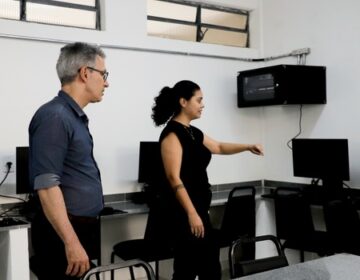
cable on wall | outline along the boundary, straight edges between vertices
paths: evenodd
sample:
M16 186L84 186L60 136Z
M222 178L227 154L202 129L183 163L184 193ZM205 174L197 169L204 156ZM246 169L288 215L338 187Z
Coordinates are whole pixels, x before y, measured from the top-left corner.
M292 146L290 145L291 141L299 136L302 132L302 112L303 104L300 104L300 108L299 109L300 113L299 118L299 132L287 142L287 146L292 150Z
M293 55L296 55L297 57L297 64L300 65L305 65L306 63L306 55L310 53L310 49L308 48L304 48L306 49L301 49L294 51L293 50ZM300 104L299 111L299 132L293 137L289 140L288 141L286 145L287 145L290 150L292 150L292 147L290 143L291 143L293 139L297 138L302 132L302 112L303 104Z
M102 44L97 44L101 47L107 49L115 49L131 51L142 52L156 53L177 55L218 59L249 62L264 62L277 59L288 57L297 57L298 63L305 63L305 56L310 53L310 48L303 48L294 50L288 53L283 54L275 56L271 56L262 58L250 58L236 57L216 55L204 54L200 53L177 51L172 51L159 49L147 48L133 47L116 45ZM16 35L0 33L0 38L15 39L33 41L52 43L64 44L73 43L73 41L61 40L56 39L27 36Z
M1 187L3 183L4 183L8 176L11 170L12 164L12 162L7 162L6 167L7 165L7 170L5 175L4 177L0 183L0 187ZM20 200L24 202L25 202L27 201L23 199L18 197L12 196L11 196L0 194L0 197L16 199Z
M4 173L6 173L4 177L0 183L0 188L1 186L7 178L11 170L12 164L12 162L7 162L6 164L7 168L6 172Z

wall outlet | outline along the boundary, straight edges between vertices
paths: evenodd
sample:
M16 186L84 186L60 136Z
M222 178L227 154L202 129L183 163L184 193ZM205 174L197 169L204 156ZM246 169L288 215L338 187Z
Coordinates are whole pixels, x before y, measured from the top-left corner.
M2 173L7 173L8 169L8 163L11 163L10 173L14 173L15 171L15 159L13 157L9 156L5 156L5 158L4 156L0 162L1 162L1 169Z

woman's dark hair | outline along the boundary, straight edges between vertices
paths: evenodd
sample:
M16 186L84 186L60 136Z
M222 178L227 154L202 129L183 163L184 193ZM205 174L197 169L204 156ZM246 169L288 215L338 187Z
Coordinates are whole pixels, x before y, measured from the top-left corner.
M200 90L200 87L195 83L186 79L175 84L173 88L167 87L167 86L162 89L157 97L153 98L155 102L152 108L153 112L151 116L156 126L164 125L171 117L175 116L180 113L181 107L179 102L180 98L184 98L186 100L190 100L193 95L195 91Z

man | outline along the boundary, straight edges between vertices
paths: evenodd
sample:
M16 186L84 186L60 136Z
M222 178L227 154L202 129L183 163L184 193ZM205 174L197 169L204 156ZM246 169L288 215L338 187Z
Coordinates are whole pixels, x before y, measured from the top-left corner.
M58 76L61 82L61 90L54 99L40 107L31 121L29 128L30 154L30 172L34 190L37 194L41 206L32 224L32 241L34 252L32 268L40 280L45 279L76 279L82 275L90 268L90 260L97 257L99 253L98 226L98 216L103 207L103 196L100 173L93 155L93 140L88 128L88 119L83 110L87 104L101 101L105 90L109 85L107 81L108 73L105 66L105 54L99 47L83 43L71 43L62 48L56 66Z

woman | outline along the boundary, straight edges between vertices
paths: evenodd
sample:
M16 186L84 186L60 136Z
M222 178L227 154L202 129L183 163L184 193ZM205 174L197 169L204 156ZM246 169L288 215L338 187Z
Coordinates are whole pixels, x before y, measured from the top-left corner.
M174 203L166 203L173 206L168 209L175 217L169 222L168 227L173 233L176 241L175 245L174 268L173 280L194 280L198 275L200 280L221 280L221 269L219 259L219 247L213 234L208 212L211 200L211 192L206 169L211 159L211 154L233 154L245 151L249 151L258 155L262 155L262 147L258 145L253 145L218 142L212 139L190 124L192 120L200 118L204 107L203 100L203 95L199 86L191 81L180 81L172 88L164 87L155 99L152 118L156 126L167 124L160 135L161 155L167 180L168 188L173 190L172 195L167 197L170 201L172 198Z

